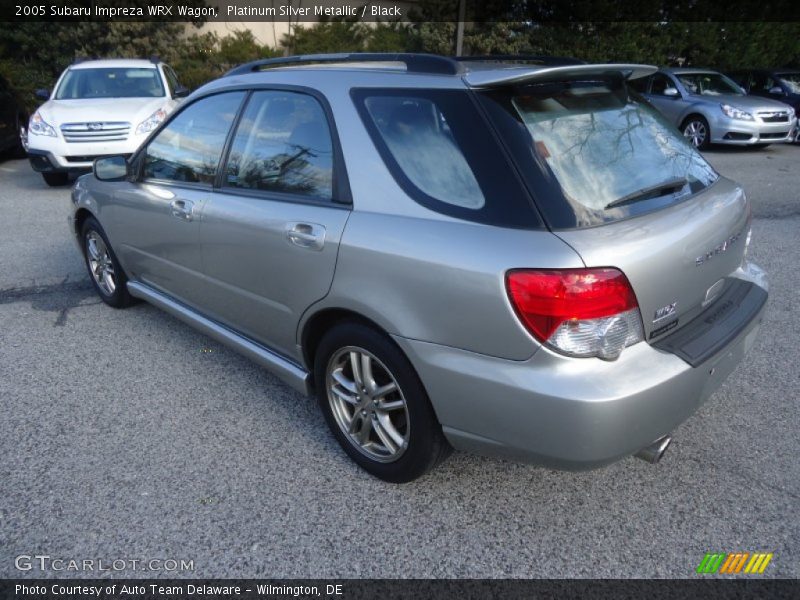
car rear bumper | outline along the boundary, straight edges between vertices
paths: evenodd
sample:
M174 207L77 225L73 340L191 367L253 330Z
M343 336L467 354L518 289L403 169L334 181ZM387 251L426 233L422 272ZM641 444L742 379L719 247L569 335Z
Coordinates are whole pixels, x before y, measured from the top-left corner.
M627 348L615 362L564 357L542 347L527 361L512 361L404 338L395 338L413 363L425 385L446 436L455 448L476 453L499 456L571 470L599 467L634 453L673 430L695 412L712 394L739 363L754 343L764 312L764 304L726 345L697 367L693 367L678 356L642 342ZM751 267L736 274L767 290L763 274L757 267Z
M797 122L796 117L788 122L768 123L757 121L752 122L730 119L723 116L710 124L711 134L711 142L717 144L748 145L774 143L791 142Z

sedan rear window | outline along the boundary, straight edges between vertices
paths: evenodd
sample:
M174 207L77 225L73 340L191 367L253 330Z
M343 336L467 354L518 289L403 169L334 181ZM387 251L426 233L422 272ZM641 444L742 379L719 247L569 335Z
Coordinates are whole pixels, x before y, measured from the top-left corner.
M514 154L522 169L534 179L545 170L545 177L538 176L539 205L554 228L571 228L601 224L673 204L710 185L718 176L706 160L667 122L643 101L630 97L623 82L610 80L572 81L529 85L490 94L527 132L527 142L516 132L517 142ZM557 181L559 194L544 185ZM556 202L554 196L561 196L566 202Z

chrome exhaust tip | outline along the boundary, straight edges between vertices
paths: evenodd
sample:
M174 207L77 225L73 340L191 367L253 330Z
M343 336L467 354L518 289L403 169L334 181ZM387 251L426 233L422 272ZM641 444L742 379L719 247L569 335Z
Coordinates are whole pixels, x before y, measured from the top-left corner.
M651 464L655 464L659 462L672 441L671 435L665 435L638 451L634 456Z

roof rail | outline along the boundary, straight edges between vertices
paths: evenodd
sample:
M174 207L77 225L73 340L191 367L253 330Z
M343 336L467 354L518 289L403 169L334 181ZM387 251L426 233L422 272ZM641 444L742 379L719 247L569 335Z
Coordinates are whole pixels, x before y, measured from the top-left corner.
M534 63L544 66L564 66L586 64L585 61L571 57L565 57L542 55L525 55L499 54L497 55L485 55L452 57L453 60L460 62L507 62Z
M463 69L457 61L447 57L431 54L397 53L339 53L337 54L317 54L272 58L253 61L239 66L227 72L225 76L248 74L270 68L297 65L321 63L377 62L401 62L405 64L408 72L419 73L453 75L460 74Z

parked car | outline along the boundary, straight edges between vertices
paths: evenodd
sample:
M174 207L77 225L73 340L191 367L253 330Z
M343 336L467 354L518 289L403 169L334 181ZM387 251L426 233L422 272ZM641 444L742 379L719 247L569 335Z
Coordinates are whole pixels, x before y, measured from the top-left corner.
M788 104L794 109L796 116L800 110L800 69L782 69L772 70L752 69L734 72L728 74L749 94L769 98ZM800 142L800 127L796 126L793 141Z
M712 144L747 145L765 147L772 143L789 141L797 121L794 110L781 102L748 96L736 83L721 73L708 70L683 68L679 69L661 69L650 77L634 83L634 87L675 125L696 148L705 149Z
M46 101L30 118L27 141L29 159L33 169L41 173L46 183L52 186L66 184L70 172L90 171L94 158L112 155L131 155L139 145L177 105L180 99L189 91L180 85L172 68L155 58L151 60L102 60L80 61L67 68L60 77L52 93L41 89L37 94Z
M0 75L0 152L11 152L22 153L21 140L21 135L24 131L27 121L27 111L18 95L4 78Z
M333 435L353 460L377 477L400 483L422 475L454 448L571 469L598 467L632 454L654 462L664 453L671 431L703 404L751 348L768 298L764 273L746 259L752 209L741 187L722 176L647 104L629 95L625 80L651 75L657 68L640 65L566 65L557 61L539 66L477 64L428 55L354 55L268 59L242 66L195 92L131 157L105 157L73 187L70 225L100 299L118 309L142 298L253 359L303 393L315 394Z

